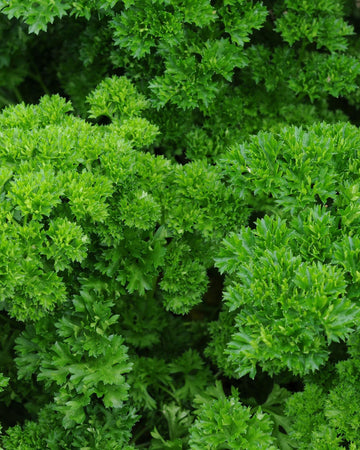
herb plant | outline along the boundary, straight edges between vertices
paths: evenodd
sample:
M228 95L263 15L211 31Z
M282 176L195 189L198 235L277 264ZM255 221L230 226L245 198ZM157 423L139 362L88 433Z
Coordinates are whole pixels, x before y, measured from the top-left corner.
M360 71L357 6L349 1L327 0L315 3L307 1L173 0L36 1L0 0L0 35L5 36L0 62L0 319L1 326L0 353L1 449L16 449L228 449L355 449L360 447L359 399L360 245L359 131L355 123Z

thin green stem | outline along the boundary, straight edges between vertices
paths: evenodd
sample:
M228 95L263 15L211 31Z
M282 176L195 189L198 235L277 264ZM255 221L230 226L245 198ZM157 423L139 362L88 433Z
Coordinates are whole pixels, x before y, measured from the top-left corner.
M30 63L31 67L33 68L33 72L30 73L30 77L39 83L43 90L46 95L50 95L50 92L43 79L37 66L33 60L31 58Z
M131 438L132 442L134 443L144 434L150 431L150 427L148 426L143 428L142 428L138 433ZM140 444L139 446L143 445L144 444Z
M13 91L18 102L19 103L23 102L23 98L18 88L16 87L14 87Z
M39 84L43 90L46 95L50 95L50 92L39 73L37 74L30 73L29 76Z
M169 395L175 400L177 404L181 404L180 403L178 399L174 393L169 390L165 387L164 386L160 386L160 389L167 393Z

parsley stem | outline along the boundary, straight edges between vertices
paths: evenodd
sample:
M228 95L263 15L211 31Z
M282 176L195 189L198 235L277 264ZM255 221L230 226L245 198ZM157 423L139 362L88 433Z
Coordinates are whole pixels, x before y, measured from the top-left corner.
M15 86L13 90L15 95L15 96L18 102L19 103L23 102L23 98L18 88L16 87Z

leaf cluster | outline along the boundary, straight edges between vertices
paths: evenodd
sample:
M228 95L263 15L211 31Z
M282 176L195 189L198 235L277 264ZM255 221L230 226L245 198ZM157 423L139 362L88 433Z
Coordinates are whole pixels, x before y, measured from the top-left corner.
M0 117L0 359L1 447L7 449L231 449L356 449L359 445L359 339L360 249L359 131L333 101L336 96L356 106L360 71L356 8L350 1L322 0L318 1L168 0L36 1L0 0L0 37L4 40L0 57Z

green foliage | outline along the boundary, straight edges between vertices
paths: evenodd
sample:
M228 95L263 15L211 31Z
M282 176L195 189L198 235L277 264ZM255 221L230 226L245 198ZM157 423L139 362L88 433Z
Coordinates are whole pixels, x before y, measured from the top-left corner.
M255 375L258 365L272 374L287 369L300 376L316 370L330 357L329 343L346 339L357 327L359 311L355 297L357 290L357 275L354 263L356 256L351 229L343 222L344 208L349 212L353 201L357 198L355 189L353 198L349 198L348 187L354 179L353 162L357 132L356 127L316 125L306 131L298 128L287 128L278 134L260 133L245 144L232 150L222 161L224 177L245 201L271 215L256 221L254 229L243 227L239 233L230 234L224 241L216 261L220 270L229 274L228 286L224 295L225 306L233 316L230 330L221 334L228 339L222 350L228 355L228 363L222 362L225 370L229 363L237 376ZM210 345L220 345L219 337L215 336L215 343ZM218 329L214 323L214 333Z
M2 374L0 374L0 387L2 391L7 385L9 380L9 379Z
M142 110L143 110L148 106L148 102L143 95L137 93L136 89L130 81L124 77L111 77L113 78L108 78L101 82L99 86L88 96L87 101L90 104L89 117L95 118L104 115L113 119L122 120L139 116Z
M26 52L30 39L24 31L20 24L15 24L4 16L0 15L0 34L2 42L2 50L0 56L0 104L2 108L5 105L19 101L21 96L17 88L31 72L29 61L21 56Z
M25 1L20 3L16 1L1 1L0 6L4 13L10 18L21 18L29 27L29 32L37 34L41 31L46 31L49 23L53 23L55 18L61 18L68 13L77 17L84 17L89 19L93 9L98 10L102 12L115 6L118 0L104 0L100 2L82 0L75 2L58 0L50 2L40 0L36 2Z
M15 1L9 2L1 1L0 6L10 19L14 17L19 18L21 17L29 25L29 32L38 33L42 30L47 30L47 23L52 23L56 17L60 18L66 14L66 11L70 5L59 1L55 2L24 2L20 3Z
M358 351L353 347L358 346L359 338L358 333L352 337L350 348L351 358L336 364L336 371L330 382L330 388L318 381L312 380L305 384L304 391L293 394L286 402L287 415L291 418L291 429L290 434L297 444L297 448L305 449L310 447L317 448L356 448L360 445L359 436L359 420L358 415L359 401L358 390L359 374Z
M174 240L169 246L168 258L165 258L165 266L160 285L164 292L164 302L165 308L177 313L182 313L187 312L195 305L201 302L202 297L206 291L207 285L207 281L206 267L199 261L194 261L190 246L183 243L179 240ZM182 285L180 285L176 282L179 273L181 273Z
M328 108L331 97L345 96L351 101L358 86L360 68L349 6L333 0L326 0L315 5L310 2L284 2L238 1L149 1L54 1L23 2L14 0L0 3L4 25L0 30L6 37L5 68L11 75L2 80L0 67L0 88L4 105L23 98L33 100L33 94L27 90L23 80L30 77L37 86L38 95L62 90L70 97L78 113L87 117L86 98L91 104L90 117L108 116L113 121L120 110L123 122L129 113L137 117L133 108L141 110L146 104L149 109L146 117L154 127L146 131L145 147L152 143L151 137L157 136L156 145L163 154L173 157L181 155L191 159L205 158L214 161L231 145L245 139L248 134L283 124L300 124L323 120L333 122L347 117ZM137 137L148 125L133 121L125 126L122 133L125 138L133 136L132 143L140 147ZM39 46L52 55L51 65L46 70L36 66ZM127 89L134 89L129 81L133 82L140 91L136 99ZM135 99L131 102L124 100L128 94ZM109 94L113 101L103 103Z
M87 419L85 423L68 430L63 429L59 422L59 418L50 404L49 406L40 411L38 422L27 421L23 427L17 425L11 428L7 431L7 435L3 437L3 444L5 449L14 450L20 448L24 449L36 448L69 449L74 448L85 449L98 448L123 450L132 450L135 448L128 444L131 434L131 429L137 419L134 410L124 408L113 412L107 410L99 405L87 409Z
M342 16L343 12L341 2L335 1L326 1L313 3L309 1L294 1L286 0L282 8L283 12L279 9L277 12L279 18L276 21L276 29L282 36L284 40L292 46L296 42L301 41L306 43L315 43L318 49L324 47L331 52L338 51L345 51L347 48L347 42L345 36L353 34L353 28L344 21Z
M2 309L15 321L25 322L15 341L17 377L30 385L35 379L44 394L38 407L28 405L33 415L20 431L19 425L10 429L4 440L5 448L14 448L18 445L51 446L66 448L71 439L79 439L79 447L92 447L102 439L88 430L94 413L100 422L106 419L113 426L126 409L130 399L137 408L149 412L145 413L149 434L159 422L154 409L164 407L163 419L170 424L165 436L185 415L191 424L190 410L192 398L204 389L213 377L200 355L194 350L185 352L180 340L172 358L135 356L137 350L162 347L171 315L167 312L184 315L203 299L208 284L207 269L212 266L211 250L230 226L247 216L239 209L237 216L223 200L230 197L217 172L205 163L189 167L172 164L164 158L132 150L130 140L124 140L117 125L93 125L68 114L72 107L58 96L42 98L38 105L18 105L6 108L1 115L3 149L0 155L2 164ZM123 431L119 442L128 443L135 416L131 412L130 428ZM49 420L43 411L53 411L54 423ZM135 100L139 94L124 80ZM197 190L195 184L202 180L203 190ZM183 214L188 206L193 216ZM109 448L124 448L119 443ZM216 210L218 215L211 217L211 211ZM156 375L159 381L159 388L154 381ZM182 203L186 192L187 204ZM48 432L53 426L55 435ZM186 331L192 341L192 332ZM158 369L163 363L164 371Z
M359 129L348 123L348 114L355 122L360 74L358 29L359 9L351 0L289 1L198 0L0 1L0 164L0 404L0 448L7 449L220 449L355 449L360 446L359 399L360 240Z
M256 230L242 229L239 235L232 235L224 241L224 247L217 262L219 268L236 274L224 297L225 303L230 311L238 311L236 318L236 332L232 334L227 351L231 362L239 368L235 371L240 377L249 372L254 377L257 363L270 373L276 373L287 367L295 374L304 374L318 369L328 356L327 346L333 341L346 338L353 329L353 323L358 319L360 312L357 306L345 298L346 286L344 274L333 266L302 261L300 257L293 254L291 247L295 246L291 241L296 240L296 235L287 228L285 221L267 218L257 222Z
M250 450L260 448L272 450L276 448L271 433L273 424L269 416L258 409L257 411L251 412L250 408L243 406L239 400L237 391L233 390L231 397L226 397L223 392L220 385L216 385L216 388L210 389L208 394L197 396L194 401L197 407L195 410L196 417L193 425L190 429L190 439L189 444L191 449L197 450L204 449L216 449L227 448L231 449L240 448L246 448Z

